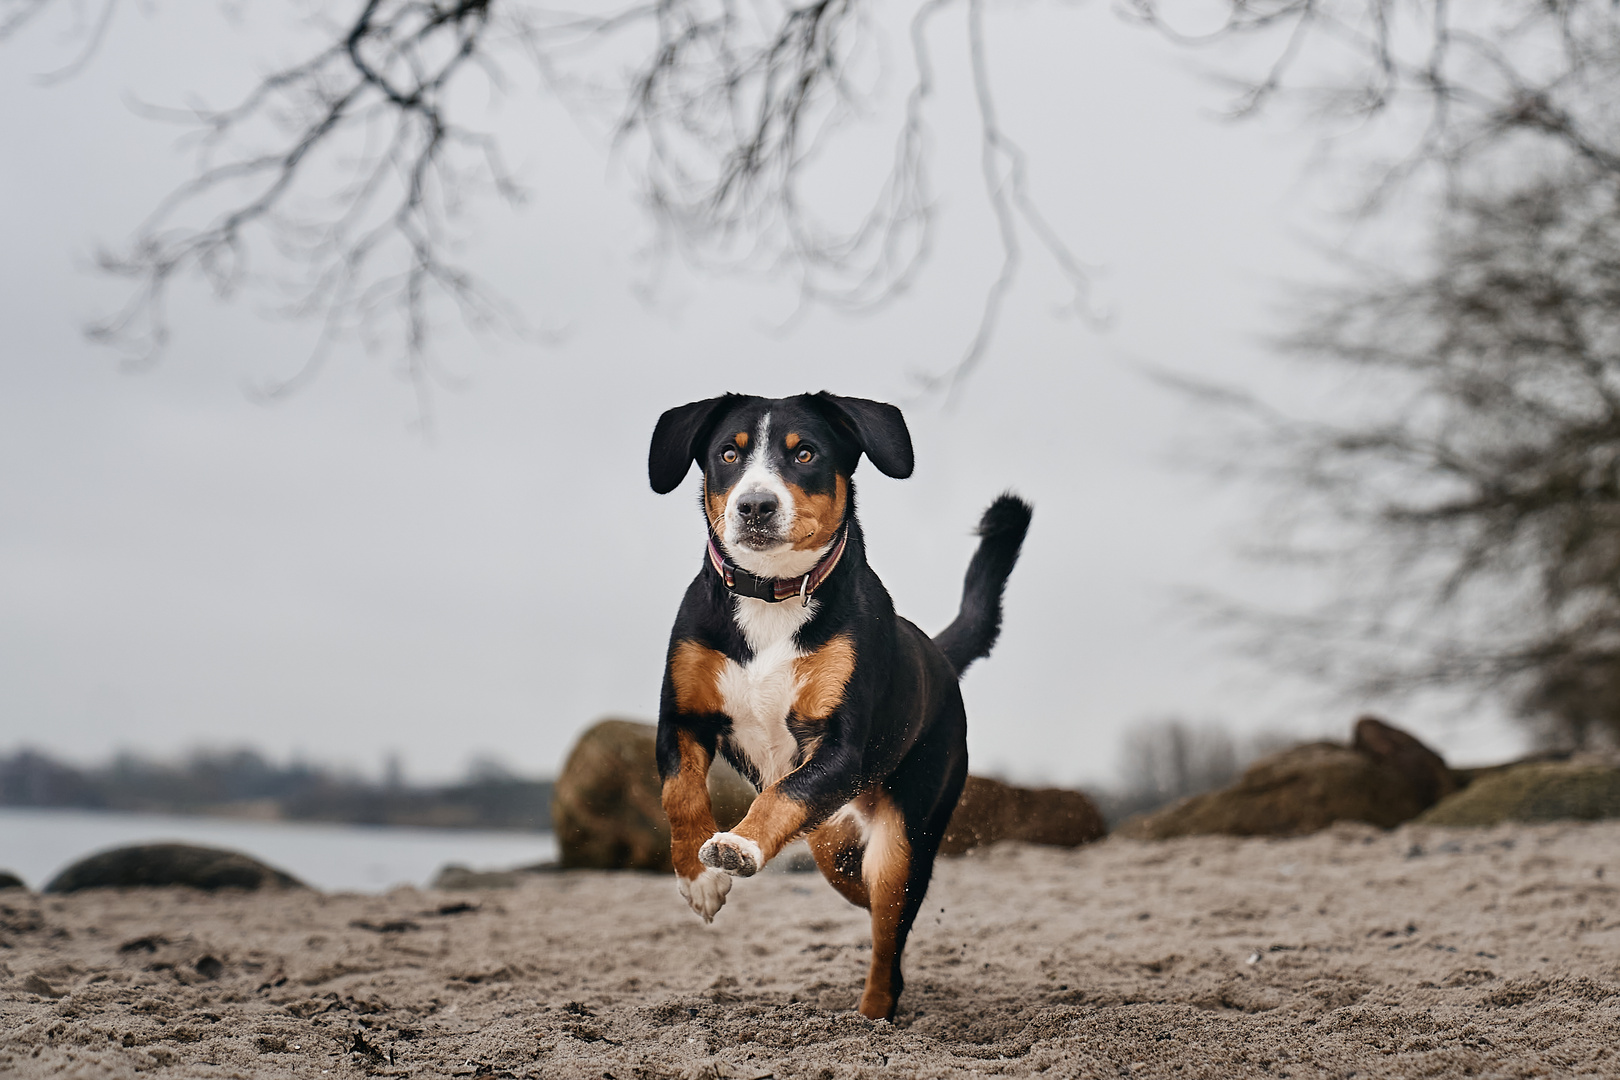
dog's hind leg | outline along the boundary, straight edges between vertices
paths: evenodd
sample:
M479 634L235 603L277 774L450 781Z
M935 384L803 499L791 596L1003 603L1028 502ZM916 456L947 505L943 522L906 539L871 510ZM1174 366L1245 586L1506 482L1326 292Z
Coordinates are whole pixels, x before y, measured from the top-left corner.
M836 815L809 835L808 842L819 869L827 881L851 903L863 908L870 908L870 897L861 873L866 844L860 822L851 811Z
M906 918L906 891L912 863L906 823L895 801L882 789L865 793L809 836L809 845L825 878L850 902L871 911L872 957L859 1011L872 1019L891 1017L899 992L899 957L910 920Z
M900 961L905 941L918 906L909 902L908 885L912 878L913 855L904 817L897 803L886 793L880 792L873 801L869 832L861 867L861 876L868 895L871 915L872 947L870 967L858 1011L870 1019L892 1018L903 984Z
M953 715L942 719L929 739L914 749L889 781L874 814L862 867L864 881L870 893L873 948L871 964L859 1011L869 1018L893 1018L904 985L902 959L905 945L928 890L937 851L968 774L964 723L958 702Z

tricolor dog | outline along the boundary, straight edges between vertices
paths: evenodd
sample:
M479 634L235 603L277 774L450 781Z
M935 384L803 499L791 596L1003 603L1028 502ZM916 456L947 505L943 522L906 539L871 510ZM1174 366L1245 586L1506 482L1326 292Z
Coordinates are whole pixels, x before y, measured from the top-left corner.
M671 635L661 700L656 752L679 892L706 922L724 905L733 877L753 876L796 837L806 836L822 874L848 900L871 911L873 956L858 1011L870 1018L892 1018L902 988L901 953L928 887L935 855L967 776L966 719L957 679L971 662L988 654L999 633L1002 593L1031 519L1029 504L1004 494L984 513L956 620L934 639L894 612L890 597L868 563L851 477L862 454L887 476L905 478L914 469L911 439L901 412L890 404L823 393L773 400L730 394L670 409L657 421L649 456L650 485L661 495L679 487L695 460L702 470L701 504L709 529L703 565L686 592ZM761 793L733 831L718 832L705 781L716 754L727 758Z

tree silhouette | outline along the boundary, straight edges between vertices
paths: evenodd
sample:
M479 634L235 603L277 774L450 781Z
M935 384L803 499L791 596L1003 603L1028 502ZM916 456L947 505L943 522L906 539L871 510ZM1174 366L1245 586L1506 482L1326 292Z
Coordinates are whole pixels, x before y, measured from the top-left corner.
M1258 394L1181 378L1197 400L1258 422L1238 470L1277 481L1286 506L1267 556L1298 559L1319 575L1325 562L1340 567L1342 588L1316 606L1283 615L1226 605L1269 656L1373 694L1438 687L1501 695L1549 741L1581 745L1600 732L1620 738L1620 260L1620 130L1612 106L1620 86L1620 9L1607 2L1517 0L1485 4L1298 1L1231 5L1229 22L1204 40L1270 34L1283 43L1268 74L1246 86L1237 108L1250 110L1278 97L1308 101L1318 121L1377 121L1388 151L1361 211L1376 212L1397 189L1427 195L1426 242L1403 266L1352 266L1343 285L1303 296L1284 354L1331 372L1337 392L1325 414L1309 421L1269 408ZM1163 25L1159 4L1141 2L1142 17Z

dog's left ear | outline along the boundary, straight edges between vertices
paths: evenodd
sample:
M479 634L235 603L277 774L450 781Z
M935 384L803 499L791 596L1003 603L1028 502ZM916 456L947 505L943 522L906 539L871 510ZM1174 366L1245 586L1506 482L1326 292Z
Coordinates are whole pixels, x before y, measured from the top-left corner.
M657 422L651 441L648 464L651 487L659 494L666 494L677 488L684 479L693 461L699 458L702 451L701 442L706 437L721 407L737 395L728 394L718 397L694 402L665 411Z
M844 397L822 392L809 397L821 406L831 422L840 427L881 472L893 478L902 479L909 477L914 469L914 454L908 427L900 410L892 405L867 399Z

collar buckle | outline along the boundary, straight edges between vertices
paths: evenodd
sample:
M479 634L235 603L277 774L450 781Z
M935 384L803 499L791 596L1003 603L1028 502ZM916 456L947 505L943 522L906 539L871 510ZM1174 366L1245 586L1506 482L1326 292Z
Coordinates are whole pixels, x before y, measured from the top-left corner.
M781 598L776 595L776 579L758 577L728 562L726 566L729 573L725 574L730 589L734 594L763 600L773 603L779 602Z
M830 575L840 559L847 542L848 535L847 526L840 531L839 539L827 556L808 572L796 578L784 579L761 577L747 571L725 559L711 530L707 538L707 553L711 565L721 579L723 586L733 594L762 600L771 603L780 603L792 597L798 597L806 608L811 595Z

